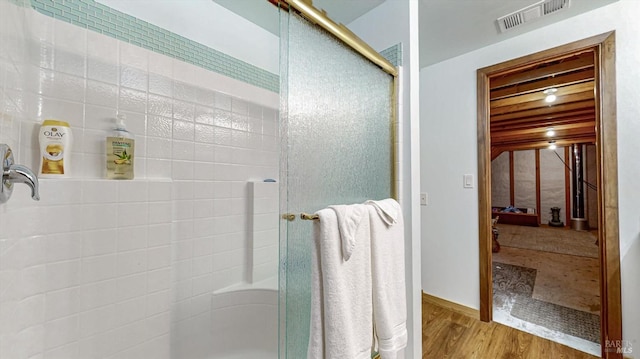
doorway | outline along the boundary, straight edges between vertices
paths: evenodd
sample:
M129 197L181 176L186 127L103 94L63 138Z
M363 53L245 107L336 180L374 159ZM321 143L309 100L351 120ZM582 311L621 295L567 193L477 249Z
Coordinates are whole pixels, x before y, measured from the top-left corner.
M615 33L611 32L478 70L478 157L480 276L480 316L483 321L491 321L493 313L492 262L491 173L492 145L490 122L490 92L489 85L491 78L539 63L570 56L585 51L593 51L595 55L594 77L595 81L595 133L597 180L598 236L598 250L600 265L600 333L601 353L603 358L618 358L622 356L605 344L622 338L621 302L620 291L620 271L618 225L617 166L616 152L617 150L615 100Z

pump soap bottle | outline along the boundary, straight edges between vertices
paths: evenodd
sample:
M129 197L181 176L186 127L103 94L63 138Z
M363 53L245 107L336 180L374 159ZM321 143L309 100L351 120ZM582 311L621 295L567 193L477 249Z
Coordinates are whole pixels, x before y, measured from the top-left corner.
M124 114L118 114L115 120L115 127L112 136L106 138L107 168L107 179L134 179L134 162L135 142L134 137L126 128L125 122L126 118Z

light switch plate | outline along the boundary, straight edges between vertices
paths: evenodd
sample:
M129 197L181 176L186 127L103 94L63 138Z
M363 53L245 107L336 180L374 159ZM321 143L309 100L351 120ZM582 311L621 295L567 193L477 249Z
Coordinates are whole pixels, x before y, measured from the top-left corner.
M473 179L473 175L471 174L465 174L464 177L464 188L473 188L474 186Z

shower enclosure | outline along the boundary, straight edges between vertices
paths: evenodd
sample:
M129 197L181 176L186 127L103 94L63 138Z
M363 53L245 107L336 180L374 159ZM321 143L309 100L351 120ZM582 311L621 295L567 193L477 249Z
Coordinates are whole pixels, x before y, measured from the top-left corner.
M69 155L73 166L69 177L40 180L40 202L33 201L27 185L15 184L11 200L0 205L0 358L19 359L42 358L83 359L104 358L179 359L277 356L278 183L263 181L278 178L279 145L277 75L249 68L273 83L271 87L224 76L219 71L248 66L233 58L93 0L0 0L0 143L11 146L16 162L36 170L39 162L38 129L43 119L54 118L69 122L75 141ZM128 129L136 135L135 181L105 180L105 141L116 113L126 113ZM229 338L230 332L244 335ZM180 2L186 8L191 2Z
M280 229L280 358L305 358L309 336L309 319L311 295L310 273L313 223L300 217L303 212L312 213L330 205L361 203L369 199L378 200L394 196L394 148L395 76L388 73L314 22L331 21L323 17L314 18L314 9L299 1L289 1L281 12L281 89L280 132L281 136L280 195L281 214L289 214L289 220L282 219Z
M282 13L282 59L281 90L266 87L226 78L209 66L209 60L221 58L235 66L242 66L216 51L93 0L0 0L0 144L10 144L17 162L35 169L39 159L37 128L46 117L69 121L76 141L70 157L75 166L70 178L40 180L40 202L33 201L28 186L16 185L11 201L0 205L0 357L13 359L52 358L76 359L133 357L141 359L259 357L305 358L309 331L311 222L299 219L300 212L312 213L331 204L351 204L395 195L395 82L394 67L384 60L375 65L294 10ZM104 180L104 138L116 113L126 113L129 128L136 136L136 179L132 181ZM267 80L278 76L262 73Z

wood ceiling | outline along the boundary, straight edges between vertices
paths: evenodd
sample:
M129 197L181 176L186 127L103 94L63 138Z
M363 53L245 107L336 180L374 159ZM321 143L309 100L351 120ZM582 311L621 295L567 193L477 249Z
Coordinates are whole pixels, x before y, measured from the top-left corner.
M595 123L596 118L594 69L595 53L590 50L558 59L525 67L490 78L490 133L493 159L505 151L545 148L549 147L549 141L554 141L558 147L579 143L596 143ZM555 87L556 101L549 103L545 102L546 95L542 91ZM551 137L547 136L548 128L553 128L556 134Z

